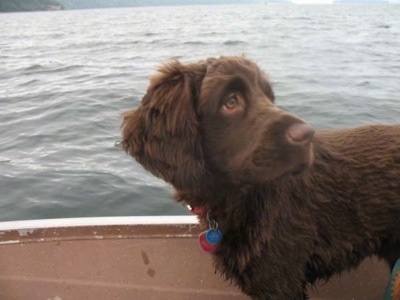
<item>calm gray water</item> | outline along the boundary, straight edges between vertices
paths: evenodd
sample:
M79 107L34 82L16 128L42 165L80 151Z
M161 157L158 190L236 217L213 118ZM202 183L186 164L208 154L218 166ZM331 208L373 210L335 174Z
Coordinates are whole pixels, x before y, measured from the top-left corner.
M96 216L157 215L187 214L186 210L170 200L171 187L147 173L121 150L114 147L114 142L119 139L120 113L139 104L156 65L172 57L188 62L212 56L244 54L257 61L269 74L274 84L278 104L306 119L317 128L334 128L372 123L396 123L400 118L400 5L344 5L322 6L266 5L159 7L100 10L0 14L0 220Z

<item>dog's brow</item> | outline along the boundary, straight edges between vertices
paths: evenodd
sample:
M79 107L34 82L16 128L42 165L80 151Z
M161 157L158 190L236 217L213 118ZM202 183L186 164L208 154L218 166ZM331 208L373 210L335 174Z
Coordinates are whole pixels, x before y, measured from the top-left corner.
M248 86L248 82L246 82L245 78L244 78L241 76L236 76L232 78L231 78L227 85L225 90L226 92L233 91L240 91L244 92L249 88Z

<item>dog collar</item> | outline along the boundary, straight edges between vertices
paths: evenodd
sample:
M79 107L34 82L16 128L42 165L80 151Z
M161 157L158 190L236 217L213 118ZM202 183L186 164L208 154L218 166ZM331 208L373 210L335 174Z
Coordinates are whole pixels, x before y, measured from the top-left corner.
M196 215L200 217L204 217L206 215L205 211L202 207L198 206L191 207L193 206L190 205L188 205L186 206L189 211Z
M207 219L209 225L209 229L200 233L198 240L201 248L206 252L213 252L216 250L222 239L222 232L218 228L218 223L212 218L210 218L210 213L205 211L202 207L196 206L193 207L187 204L187 208L194 214L200 217Z

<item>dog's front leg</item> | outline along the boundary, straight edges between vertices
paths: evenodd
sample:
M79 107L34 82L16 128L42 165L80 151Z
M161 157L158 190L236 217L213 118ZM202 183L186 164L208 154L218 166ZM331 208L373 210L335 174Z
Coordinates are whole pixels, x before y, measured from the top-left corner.
M264 260L257 263L252 263L252 266L247 268L243 273L234 275L234 280L244 293L256 300L306 300L308 299L306 287L307 283L304 272L304 267L293 265L291 269L289 264L280 264L275 262L275 264L269 264Z

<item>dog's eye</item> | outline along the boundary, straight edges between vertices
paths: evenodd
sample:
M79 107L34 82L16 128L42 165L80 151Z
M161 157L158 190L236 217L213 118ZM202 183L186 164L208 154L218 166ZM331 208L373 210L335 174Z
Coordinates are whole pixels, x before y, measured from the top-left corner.
M232 110L230 109L234 109L236 108L238 104L238 100L236 96L237 95L231 94L233 95L230 95L224 103L224 108L228 109Z

